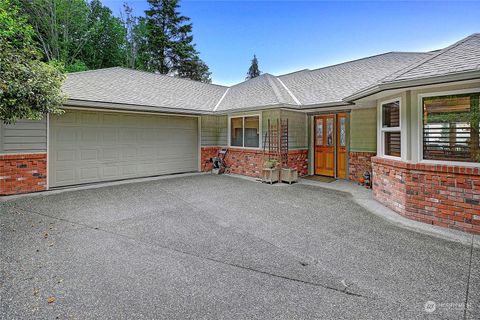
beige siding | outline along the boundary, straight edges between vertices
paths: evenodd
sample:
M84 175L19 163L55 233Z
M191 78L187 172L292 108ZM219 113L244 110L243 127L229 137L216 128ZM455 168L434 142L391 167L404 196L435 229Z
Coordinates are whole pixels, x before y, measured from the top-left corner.
M288 119L289 129L289 149L304 149L308 148L307 130L307 115L304 113L292 111L282 110L281 115L282 119Z
M201 146L227 146L227 116L202 116L201 121Z
M13 124L7 125L0 122L0 152L5 153L27 153L46 152L47 146L47 123L46 119L37 121L27 120L20 120Z
M355 152L376 152L376 143L377 139L376 132L376 108L368 108L366 109L355 109L351 111L350 118L350 151Z

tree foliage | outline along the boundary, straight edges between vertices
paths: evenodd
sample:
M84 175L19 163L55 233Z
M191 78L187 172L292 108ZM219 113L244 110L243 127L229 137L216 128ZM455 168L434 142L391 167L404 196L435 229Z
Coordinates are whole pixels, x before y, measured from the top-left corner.
M123 11L121 14L121 19L125 32L125 66L134 69L147 70L146 63L147 59L144 48L146 47L147 39L146 18L134 16L132 8L125 2L123 6Z
M259 71L258 61L256 55L254 54L251 64L247 73L247 75L246 79L252 79L259 76L261 73L260 69Z
M121 65L124 61L124 36L125 30L120 19L113 16L111 10L103 5L99 0L94 0L88 3L84 0L20 0L24 11L27 15L36 32L35 34L47 61L62 61L65 65L67 70L77 70L82 62L87 69L95 69Z
M117 66L125 66L130 68L162 73L210 83L210 74L208 66L201 60L193 42L192 25L188 18L178 12L179 0L149 0L150 8L145 13L145 17L134 16L132 8L125 3L119 19L98 0L14 0L20 2L23 12L28 16L29 22L34 28L36 39L39 43L46 61L62 61L67 72L73 72Z
M146 12L146 39L142 46L146 58L145 65L147 70L164 74L169 74L201 81L210 82L210 73L206 64L201 60L193 42L192 29L192 25L189 18L180 14L178 0L148 0L150 7Z
M11 123L19 119L40 119L47 113L61 113L60 107L65 99L61 91L61 86L65 77L56 63L48 64L40 60L41 56L34 41L34 31L23 16L19 12L18 8L7 0L0 0L0 120L6 123Z

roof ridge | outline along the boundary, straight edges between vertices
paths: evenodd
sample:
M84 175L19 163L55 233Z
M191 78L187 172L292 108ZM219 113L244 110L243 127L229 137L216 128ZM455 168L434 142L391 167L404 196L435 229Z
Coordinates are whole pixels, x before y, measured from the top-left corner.
M297 98L291 91L284 83L279 77L275 77L275 79L279 81L282 86L284 87L287 92L295 102L297 105L301 105L300 101Z
M230 89L230 87L227 87L227 88L217 103L213 109L213 112L216 112L218 107L219 107L222 101L223 101Z
M278 103L287 103L283 98L280 91L281 91L279 87L276 85L274 79L276 79L278 78L268 73L266 73L264 74L266 78L268 83L272 89L274 93ZM288 95L288 90L286 90L287 92Z
M405 68L393 73L389 76L388 76L381 80L383 80L392 77L394 77L390 80L393 81L397 78L406 73L420 66L445 53L476 36L480 35L480 33L474 33L444 48L433 54L432 54L425 58L420 61L413 63Z

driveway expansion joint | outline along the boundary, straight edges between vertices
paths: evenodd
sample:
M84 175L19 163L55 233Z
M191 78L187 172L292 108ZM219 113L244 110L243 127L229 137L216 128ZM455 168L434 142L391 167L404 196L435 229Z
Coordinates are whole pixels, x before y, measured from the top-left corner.
M343 289L340 289L326 285L281 275L237 264L231 263L208 257L202 256L186 251L180 250L166 246L162 246L157 243L148 242L123 234L106 229L92 226L62 218L55 217L39 212L33 210L29 208L16 205L17 207L30 213L35 214L49 218L54 219L84 227L86 229L102 232L128 239L140 243L155 247L158 247L168 251L174 252L224 265L249 271L265 275L272 277L295 282L334 291L351 296L368 299L373 299L375 298L366 295L360 294L354 292L346 291L347 288Z

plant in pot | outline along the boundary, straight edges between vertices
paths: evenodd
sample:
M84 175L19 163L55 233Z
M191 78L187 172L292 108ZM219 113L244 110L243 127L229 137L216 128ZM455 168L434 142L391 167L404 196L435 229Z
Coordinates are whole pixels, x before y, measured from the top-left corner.
M280 171L279 167L277 169L278 164L278 160L274 159L270 159L266 161L265 161L263 170L262 171L262 181L265 182L272 184L279 181Z

